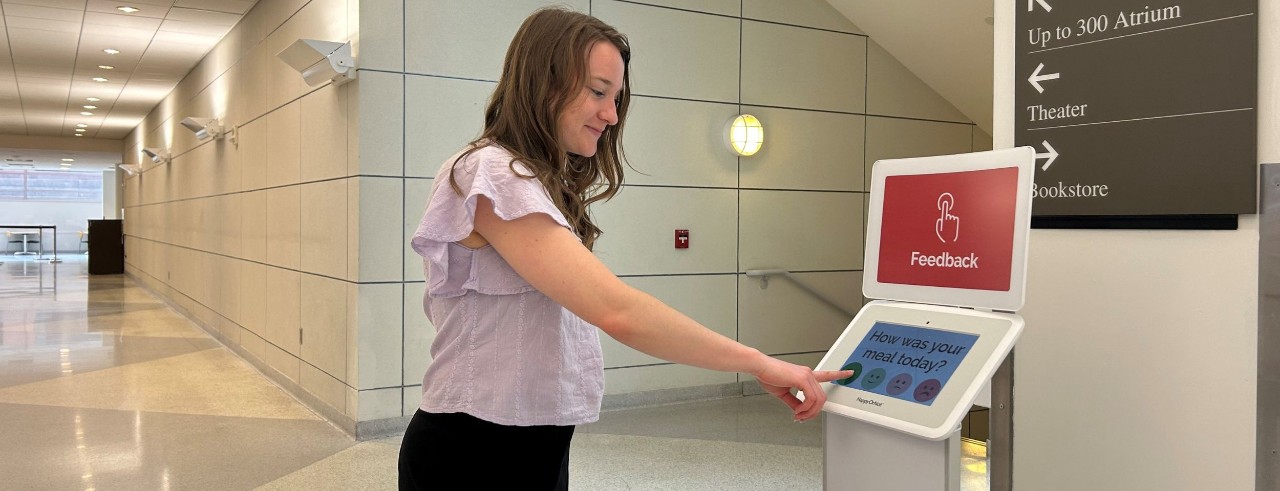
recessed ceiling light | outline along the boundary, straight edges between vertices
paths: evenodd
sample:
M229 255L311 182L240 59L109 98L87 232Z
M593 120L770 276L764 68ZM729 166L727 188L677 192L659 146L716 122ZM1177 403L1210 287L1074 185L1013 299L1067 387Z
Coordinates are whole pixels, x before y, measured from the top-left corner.
M92 112L84 111L80 112L80 114L84 116L92 116L93 114Z
M99 65L98 68L108 70L112 70L116 67L109 65Z
M114 55L119 53L121 51L112 48L108 48L103 50L106 54L110 55Z
M62 162L74 162L74 159L66 158L61 159Z
M91 105L86 105L82 108L91 110L93 109L97 109L97 106Z
M84 132L88 131L84 128L78 128L74 130L79 133L80 132Z
M89 102L96 102L100 101L100 99L95 97L88 97L85 99Z
M83 137L84 135L81 133L77 133L73 136L79 137Z
M116 9L126 13L134 13L142 10L131 6L120 6L116 8Z
M88 124L82 123L75 125L79 128L86 128Z
M109 80L105 78L101 77L95 77L91 79L96 82L108 82Z

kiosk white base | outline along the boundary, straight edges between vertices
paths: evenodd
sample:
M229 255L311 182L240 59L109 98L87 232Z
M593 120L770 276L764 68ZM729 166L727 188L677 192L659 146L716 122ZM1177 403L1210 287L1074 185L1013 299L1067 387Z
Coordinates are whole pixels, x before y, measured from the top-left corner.
M830 491L892 490L945 491L960 491L960 428L947 438L937 442L838 415L824 413L824 489Z

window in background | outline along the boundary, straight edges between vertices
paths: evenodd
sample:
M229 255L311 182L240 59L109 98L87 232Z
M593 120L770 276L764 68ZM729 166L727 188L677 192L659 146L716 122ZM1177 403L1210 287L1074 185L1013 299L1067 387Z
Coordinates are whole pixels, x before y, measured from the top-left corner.
M22 199L25 194L25 171L19 170L0 170L0 199L11 200Z
M0 170L0 199L13 200L65 201L101 202L102 198L102 173L90 172L43 171L28 171Z

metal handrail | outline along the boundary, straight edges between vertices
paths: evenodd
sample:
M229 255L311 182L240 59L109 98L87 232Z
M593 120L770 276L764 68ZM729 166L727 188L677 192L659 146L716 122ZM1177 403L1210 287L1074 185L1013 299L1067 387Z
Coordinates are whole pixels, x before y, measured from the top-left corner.
M852 318L856 316L856 314L847 310L835 302L796 279L790 271L782 269L760 269L756 270L746 270L745 273L748 277L756 277L760 278L761 284L761 289L767 289L769 277L774 276L780 276L786 278L793 284L817 299L840 312L845 314Z

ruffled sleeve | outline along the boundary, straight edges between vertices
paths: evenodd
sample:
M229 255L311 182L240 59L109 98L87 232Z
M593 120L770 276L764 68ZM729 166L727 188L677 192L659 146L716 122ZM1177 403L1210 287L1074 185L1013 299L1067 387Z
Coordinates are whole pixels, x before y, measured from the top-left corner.
M432 297L452 297L462 295L468 290L494 295L523 293L534 289L506 263L491 246L470 249L456 243L470 235L473 230L478 196L484 196L493 202L495 214L503 220L512 220L534 213L543 213L565 228L572 230L564 216L553 203L544 187L533 175L526 166L517 162L513 167L511 155L499 147L489 146L478 149L460 160L456 155L444 163L436 178L423 217L411 241L412 248L424 258L424 266L427 278L427 294ZM461 195L452 188L449 177L451 169Z

